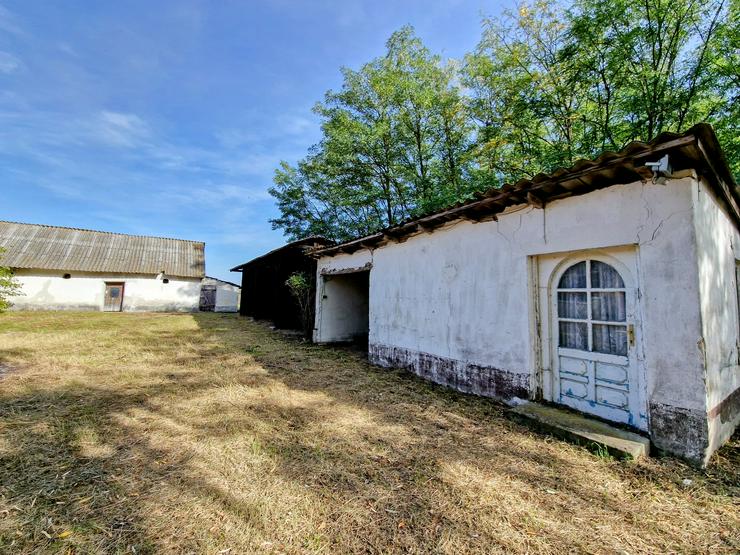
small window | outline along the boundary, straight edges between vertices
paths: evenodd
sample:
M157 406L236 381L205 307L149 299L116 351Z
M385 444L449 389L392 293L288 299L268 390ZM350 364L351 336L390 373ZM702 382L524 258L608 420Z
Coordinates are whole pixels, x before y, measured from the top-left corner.
M63 279L69 279L71 278L71 274L67 273L66 272L63 276Z
M624 281L616 269L605 263L595 260L586 260L571 266L562 276L558 284L557 297L557 304L559 347L624 356L628 354L628 330L626 322L626 293Z

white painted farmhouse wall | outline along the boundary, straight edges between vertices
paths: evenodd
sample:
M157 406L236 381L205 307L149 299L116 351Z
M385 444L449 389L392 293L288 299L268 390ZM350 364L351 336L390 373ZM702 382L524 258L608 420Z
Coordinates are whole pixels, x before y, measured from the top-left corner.
M732 358L738 334L734 282L734 257L727 244L733 236L735 248L740 248L735 230L693 174L661 184L635 182L553 202L543 210L524 205L510 208L495 221L479 223L456 222L434 232L419 234L399 243L319 259L315 340L325 342L341 339L332 323L331 302L321 298L322 272L371 265L369 292L369 358L379 364L405 357L418 373L436 379L427 367L446 363L464 377L448 385L481 394L507 397L519 392L534 396L549 368L547 356L540 357L534 320L537 295L537 267L542 256L560 252L563 256L595 249L608 255L611 248L630 248L634 253L639 293L635 334L638 365L643 373L641 387L648 404L649 427L657 445L695 459L704 459L708 451L707 410L737 386L737 375ZM482 388L471 384L483 369L494 369L502 381ZM705 386L705 351L710 369L710 393ZM718 253L707 245L718 240L718 234L725 239ZM723 282L720 293L713 288L717 280Z
M170 277L166 284L152 276L136 275L112 275L93 273L80 273L70 272L71 278L63 279L64 271L32 270L18 269L15 274L22 287L23 296L13 298L14 310L102 310L106 282L124 282L123 311L194 311L198 309L201 279L197 278L180 278Z
M732 406L740 402L737 398L740 385L740 366L738 366L740 341L738 334L740 329L737 274L740 257L740 233L717 203L714 197L703 183L694 189L695 225L698 249L698 261L700 284L703 346L705 355L707 409L709 413L709 428L710 448L715 449L731 436L740 419L740 411L733 411Z

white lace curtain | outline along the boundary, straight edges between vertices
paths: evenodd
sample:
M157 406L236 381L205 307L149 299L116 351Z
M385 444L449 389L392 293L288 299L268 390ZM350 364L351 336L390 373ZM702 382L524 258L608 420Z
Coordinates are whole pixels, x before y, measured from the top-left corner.
M627 354L627 342L626 325L612 325L595 322L612 322L616 324L626 322L626 302L623 279L611 265L598 261L583 261L572 266L561 277L557 293L558 313L559 321L559 345L563 347L589 351L588 324L591 323L591 350L598 352L623 355Z

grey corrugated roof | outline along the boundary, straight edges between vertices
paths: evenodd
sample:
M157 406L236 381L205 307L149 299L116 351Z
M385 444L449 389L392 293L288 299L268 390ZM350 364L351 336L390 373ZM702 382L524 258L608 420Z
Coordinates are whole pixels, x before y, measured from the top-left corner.
M163 270L169 276L201 278L205 276L205 264L204 243L177 239L132 235L53 226L0 221L0 247L5 250L0 259L2 265L17 268L116 273L156 274Z

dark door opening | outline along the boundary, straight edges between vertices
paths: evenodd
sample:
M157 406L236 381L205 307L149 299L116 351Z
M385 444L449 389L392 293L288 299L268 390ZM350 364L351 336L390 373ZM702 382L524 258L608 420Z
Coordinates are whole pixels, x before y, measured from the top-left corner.
M201 288L199 306L200 311L214 311L216 303L216 296L217 286L209 285L203 285Z

